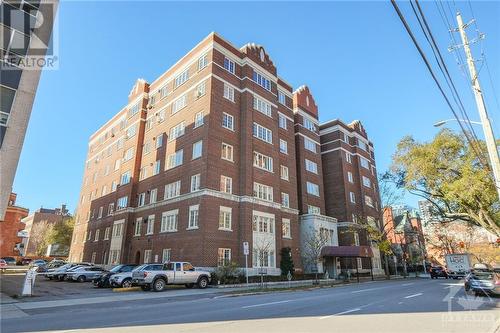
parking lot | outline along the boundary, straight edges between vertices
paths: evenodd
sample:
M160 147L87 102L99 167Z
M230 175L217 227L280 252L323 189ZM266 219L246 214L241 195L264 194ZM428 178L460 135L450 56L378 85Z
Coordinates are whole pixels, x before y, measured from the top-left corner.
M38 301L48 299L54 300L57 299L75 298L93 296L104 296L107 294L113 294L112 289L104 288L95 288L91 282L78 283L78 282L48 280L43 276L37 276L35 281L34 290L34 297L30 298L25 298L22 300L34 300ZM14 273L12 274L0 274L0 291L5 294L11 297L16 297L20 295L24 281L25 273Z

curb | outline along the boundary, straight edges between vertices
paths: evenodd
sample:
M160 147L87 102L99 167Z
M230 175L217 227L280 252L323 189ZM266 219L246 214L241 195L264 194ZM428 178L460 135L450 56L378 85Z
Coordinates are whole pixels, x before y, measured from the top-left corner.
M139 287L130 287L128 288L113 288L112 291L115 292L128 292L137 291L141 291L141 288Z

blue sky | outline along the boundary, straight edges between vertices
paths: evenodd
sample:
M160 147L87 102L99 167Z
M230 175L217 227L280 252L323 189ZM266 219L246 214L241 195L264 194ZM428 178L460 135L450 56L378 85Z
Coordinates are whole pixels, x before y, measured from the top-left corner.
M319 106L321 122L337 117L347 122L357 119L361 120L375 145L378 171L384 171L389 167L397 142L404 136L410 134L420 140L429 140L438 130L431 125L438 120L451 118L451 114L389 2L262 2L144 2L62 1L59 10L59 41L60 69L42 73L14 185L14 191L18 193L18 203L32 210L41 206L49 208L66 202L71 210L75 209L81 184L88 137L126 104L129 91L137 78L153 81L209 33L214 30L239 47L251 41L264 46L277 66L280 75L295 87L306 84L310 87ZM500 3L495 1L482 2L473 1L472 6L480 28L487 35L483 45L497 94L500 99ZM450 38L434 3L422 2L424 11L463 98L471 120L478 120L471 92L452 54L446 52ZM495 102L485 67L480 76L496 134L500 133L500 110ZM463 13L465 22L472 16L467 2L455 1L456 6ZM400 6L409 19L412 15L410 5L401 1ZM407 203L416 205L416 197L405 196ZM410 20L415 32L419 32L414 20ZM417 38L425 45L424 37L419 33ZM475 47L475 54L479 59L480 49ZM458 129L457 124L449 124L451 128Z

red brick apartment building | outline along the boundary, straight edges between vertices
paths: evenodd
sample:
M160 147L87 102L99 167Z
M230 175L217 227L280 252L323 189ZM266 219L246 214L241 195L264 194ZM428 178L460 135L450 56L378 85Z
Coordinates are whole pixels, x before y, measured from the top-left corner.
M24 224L20 221L28 215L28 209L22 207L16 206L16 200L17 196L15 193L11 193L8 202L4 220L0 220L0 257L9 256L20 256L20 253L22 245L22 239L19 234L24 228Z
M91 261L100 264L114 264L120 262L163 262L169 260L187 260L199 267L213 267L232 261L244 266L243 242L249 242L251 250L249 260L250 274L257 274L257 267L267 267L268 274L279 274L279 253L282 247L290 247L296 267L301 267L300 244L301 222L327 225L332 231L331 245L338 245L336 235L338 211L325 205L328 191L324 188L322 144L317 107L308 87L301 87L294 92L291 85L278 76L276 66L263 47L251 43L238 49L215 33L212 33L151 84L139 79L130 92L127 105L90 137L88 152L70 255L71 260ZM373 195L373 200L378 203L378 196Z

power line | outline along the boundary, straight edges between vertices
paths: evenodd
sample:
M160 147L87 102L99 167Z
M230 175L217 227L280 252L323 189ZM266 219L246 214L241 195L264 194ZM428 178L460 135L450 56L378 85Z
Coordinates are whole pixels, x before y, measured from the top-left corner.
M464 134L466 134L466 131L462 124L459 120L459 118L448 97L444 91L432 68L432 67L416 38L407 22L399 8L395 0L391 0L391 4L392 4L397 14L405 28L412 41L420 55L433 79L446 102L448 106L457 120L461 129ZM482 160L481 155L478 155L476 151L473 151L481 162ZM473 145L468 136L466 135L466 139L473 148ZM488 164L485 165L488 166Z

